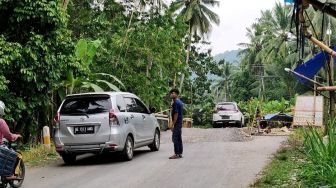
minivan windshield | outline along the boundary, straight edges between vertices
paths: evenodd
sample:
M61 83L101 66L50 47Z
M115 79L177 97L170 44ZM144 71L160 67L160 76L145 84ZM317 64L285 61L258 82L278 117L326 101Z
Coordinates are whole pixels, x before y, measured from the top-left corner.
M112 107L111 103L110 98L109 96L91 96L87 97L83 97L69 98L65 100L61 108L60 113L60 114L75 115L82 115L93 114L97 113L108 112Z
M235 111L236 109L235 105L233 104L228 103L226 104L221 104L217 105L217 110L220 111Z

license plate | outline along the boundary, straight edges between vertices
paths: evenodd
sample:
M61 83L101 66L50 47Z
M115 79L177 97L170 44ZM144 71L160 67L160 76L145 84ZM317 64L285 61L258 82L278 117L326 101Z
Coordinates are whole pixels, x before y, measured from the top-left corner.
M221 115L222 119L230 119L230 116L223 115L222 117Z
M93 134L94 132L94 126L78 126L74 127L74 134Z

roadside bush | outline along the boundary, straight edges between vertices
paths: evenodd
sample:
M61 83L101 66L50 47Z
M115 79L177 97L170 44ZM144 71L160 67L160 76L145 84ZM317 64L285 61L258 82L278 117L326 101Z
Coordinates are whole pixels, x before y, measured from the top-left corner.
M304 138L305 136L304 145L304 152L307 158L307 165L304 166L302 172L302 179L306 180L308 185L310 185L313 187L327 186L334 187L336 186L336 140L335 129L336 121L334 120L327 123L328 129L327 134L327 138L325 141L323 138L322 130L311 127L304 131Z

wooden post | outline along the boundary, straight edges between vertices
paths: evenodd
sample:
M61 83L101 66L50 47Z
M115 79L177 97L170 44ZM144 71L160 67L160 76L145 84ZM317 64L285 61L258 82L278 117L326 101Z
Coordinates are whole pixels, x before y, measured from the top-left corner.
M335 92L334 90L330 90L329 92L330 102L330 118L332 121L335 117ZM334 78L334 67L333 62L334 60L332 56L330 56L329 67L329 86L331 87L333 86Z
M314 77L314 96L318 95L317 94L317 88L316 81L317 83L316 74Z

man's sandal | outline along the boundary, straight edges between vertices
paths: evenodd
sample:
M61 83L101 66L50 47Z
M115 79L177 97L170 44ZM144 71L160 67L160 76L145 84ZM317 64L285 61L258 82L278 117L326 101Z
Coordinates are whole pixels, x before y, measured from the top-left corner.
M170 157L168 158L171 159L178 159L182 158L178 155L176 154Z

